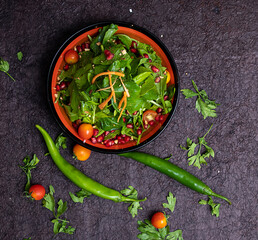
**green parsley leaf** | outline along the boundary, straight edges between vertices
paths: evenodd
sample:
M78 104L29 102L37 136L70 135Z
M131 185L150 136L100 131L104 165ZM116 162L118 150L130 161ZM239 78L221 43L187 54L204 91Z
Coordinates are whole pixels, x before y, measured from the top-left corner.
M23 55L23 54L20 50L17 54L17 57L19 61L22 61Z
M5 73L14 81L16 80L8 73L9 69L9 63L1 58L0 59L0 71L4 72Z
M211 129L213 125L214 124L212 124L208 131L203 137L199 137L198 140L198 144L194 143L190 138L187 138L187 147L180 146L181 149L188 151L188 156L189 166L192 165L199 168L199 169L201 168L201 164L206 164L207 166L207 163L205 159L210 157L210 156L214 158L215 154L213 149L207 145L207 143L205 140L206 135L208 134ZM205 149L205 151L203 154L201 153L202 145ZM200 147L195 155L195 150L198 145Z
M192 83L196 92L193 91L189 89L183 89L181 90L186 99L191 98L197 96L196 104L195 108L196 106L197 111L203 115L204 119L205 119L208 117L217 117L216 110L215 112L216 107L220 105L221 104L218 104L214 101L208 99L208 96L205 90L203 90L199 91L197 86L195 82L192 79Z
M167 199L168 203L163 203L163 207L166 208L171 209L169 210L173 213L175 207L176 201L176 196L175 198L171 192L169 192L169 196L168 194Z
M44 196L43 200L42 201L43 207L47 208L48 209L52 212L53 212L54 217L55 215L55 200L53 195L55 192L55 191L52 185L50 185L49 188L50 192Z
M133 199L138 199L138 193L136 189L131 186L128 186L128 188L120 191L121 193L122 194ZM138 210L142 210L142 207L140 206L140 202L135 201L137 202L133 202L129 205L128 209L131 214L133 218L138 214Z
M28 192L31 185L31 170L37 167L35 166L38 164L39 160L36 156L36 154L34 154L32 159L31 160L29 156L26 156L23 160L24 165L22 167L21 165L19 166L25 173L27 178L27 182L25 188L25 192L27 193L27 197L28 195L29 197Z
M202 200L199 201L199 204L203 205L207 205L208 204L211 208L211 214L217 216L215 217L219 217L219 209L221 204L217 203L214 203L212 198L209 195L209 199L208 201Z
M182 230L177 230L173 232L171 232L169 233L166 239L167 240L183 240L182 234Z
M91 193L86 190L82 189L81 190L77 192L74 194L70 192L69 193L70 196L75 203L79 203L77 202L83 203L85 197L86 198L90 197L90 195L93 195Z
M67 148L67 144L66 143L67 137L64 137L62 133L56 138L55 143L55 144L58 150L59 150L61 146L64 150L65 149ZM49 155L49 153L46 153L45 156Z

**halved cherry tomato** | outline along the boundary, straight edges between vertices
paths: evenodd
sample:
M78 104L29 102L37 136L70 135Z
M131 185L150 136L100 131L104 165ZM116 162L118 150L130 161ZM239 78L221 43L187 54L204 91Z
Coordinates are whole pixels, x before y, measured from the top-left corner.
M45 193L45 189L42 185L36 184L38 185L32 185L29 189L29 193L31 193L31 197L35 199L36 200L40 200L44 197Z
M168 84L170 82L171 76L168 70L166 70L167 80L166 79L166 84Z
M162 228L166 227L167 223L167 220L165 216L162 212L158 212L154 214L151 219L151 223L154 227L159 229Z
M82 145L76 144L73 148L73 152L77 159L81 161L85 161L86 160L90 157L91 152L92 151L86 148L81 146Z
M75 50L71 49L69 50L65 53L65 54L64 58L66 63L70 64L74 64L78 62L79 56L77 52Z
M156 115L157 117L157 112L153 110L148 110L144 112L143 115L143 121L145 125L147 121L148 124L149 122L155 120Z
M87 140L91 138L93 134L93 128L91 124L88 124L84 123L80 125L78 129L78 133L81 138L83 138L83 140Z

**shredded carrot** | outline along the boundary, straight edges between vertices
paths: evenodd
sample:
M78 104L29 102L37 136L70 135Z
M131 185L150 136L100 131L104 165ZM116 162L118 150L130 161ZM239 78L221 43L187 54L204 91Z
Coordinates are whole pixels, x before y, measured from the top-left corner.
M111 89L111 87L115 85L116 81L116 79L113 84L111 84L113 85L105 88L99 89L98 88L97 92L99 91L108 90L106 89Z
M122 100L121 98L121 100L119 104L119 106L121 102L121 104L122 105L121 101L122 102L124 102L124 105L122 109L118 118L117 122L119 122L120 119L124 110L125 110L127 103L127 94L125 90L124 93ZM121 106L119 107L121 108Z
M119 103L118 108L119 109L121 109L122 104L125 100L127 96L126 92L124 92L124 94L122 98Z
M115 92L111 92L110 96L103 102L99 105L99 107L102 111L104 108L111 99L114 93Z
M94 83L96 79L100 76L107 75L111 75L109 74L114 75L115 75L123 77L125 76L124 73L120 72L104 72L100 73L95 76L94 77L92 80L92 85Z
M127 95L127 97L130 97L129 91L128 90L124 84L122 79L123 78L119 77L125 91L126 91Z

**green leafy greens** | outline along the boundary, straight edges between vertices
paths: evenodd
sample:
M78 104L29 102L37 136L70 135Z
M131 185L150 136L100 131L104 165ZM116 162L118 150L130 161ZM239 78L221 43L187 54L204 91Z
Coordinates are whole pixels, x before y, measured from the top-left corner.
M213 125L214 124L212 124L208 131L203 137L199 137L198 140L199 141L198 144L194 142L189 138L187 138L187 147L184 147L180 145L181 149L189 151L188 152L188 157L189 165L192 165L199 168L199 169L201 168L201 164L205 164L207 165L205 158L209 158L210 156L214 158L214 150L210 147L208 146L206 141L205 140L206 135L208 134L211 129ZM205 150L205 151L202 155L201 150L202 146L204 146ZM199 147L197 154L195 154L195 150L198 145Z
M128 186L128 188L120 191L121 193L122 194L133 199L138 199L138 193L136 189L131 186ZM138 214L138 210L140 210L143 208L140 206L140 202L136 201L137 202L132 202L128 208L128 209L131 214L133 218Z
M91 193L86 190L82 189L74 194L70 192L69 193L70 196L72 200L76 203L83 203L85 197L86 198L90 197L90 195L93 195Z
M8 62L4 60L0 57L0 71L4 72L5 73L14 81L16 80L8 73L9 69L9 63Z
M23 54L20 50L17 54L17 57L19 61L22 61L23 55Z
M208 201L202 200L199 201L199 204L203 205L207 205L208 204L211 208L211 214L217 216L215 217L219 217L219 209L221 204L217 203L214 203L212 198L209 195L209 199Z
M63 136L62 132L56 139L55 142L56 148L59 150L61 146L64 150L65 149L67 148L67 146L66 142L67 138ZM45 156L49 155L49 153L46 153Z
M196 92L193 91L189 89L183 89L181 90L186 99L191 98L197 96L196 104L196 108L198 111L198 112L202 114L204 119L205 119L208 117L217 117L216 111L215 108L220 105L216 103L217 102L208 99L208 96L205 90L203 90L199 91L197 86L195 82L192 79L192 83L194 88Z
M166 208L168 208L171 212L172 214L173 212L175 207L176 201L176 196L175 198L171 192L169 192L169 194L167 198L168 203L163 203L163 207Z
M54 217L54 218L51 222L54 224L53 231L55 235L59 233L73 234L75 230L76 229L70 226L67 227L67 224L70 222L65 219L60 219L60 216L66 212L67 210L67 202L63 202L63 201L64 200L60 199L57 204L57 209L54 197L55 196L53 196L55 192L54 188L51 184L49 187L49 193L45 195L43 201L42 199L43 207L44 207L48 209L53 213Z

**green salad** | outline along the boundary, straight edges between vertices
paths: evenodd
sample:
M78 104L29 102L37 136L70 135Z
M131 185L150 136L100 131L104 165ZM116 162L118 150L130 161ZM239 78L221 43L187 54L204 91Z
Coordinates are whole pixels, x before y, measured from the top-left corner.
M128 141L134 141L138 144L143 133L150 127L164 120L166 114L168 114L172 109L171 101L174 95L175 89L174 85L166 85L170 78L170 74L162 64L162 61L150 45L138 41L124 34L115 34L119 27L115 24L111 24L100 28L97 36L88 36L88 41L77 46L73 49L67 51L64 58L66 63L64 67L57 78L56 93L56 100L64 109L76 128L82 123L87 123L93 125L94 131L91 140L93 144L99 142L107 145L122 144Z

